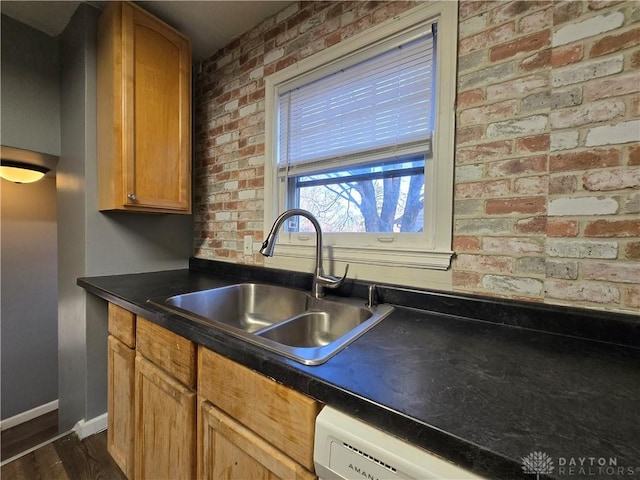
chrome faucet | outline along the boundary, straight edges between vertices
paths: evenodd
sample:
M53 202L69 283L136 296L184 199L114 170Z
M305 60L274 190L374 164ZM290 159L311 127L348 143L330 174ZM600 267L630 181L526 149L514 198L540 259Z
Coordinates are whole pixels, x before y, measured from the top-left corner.
M263 243L260 252L264 256L269 257L273 256L278 231L283 223L289 218L293 216L302 216L308 219L314 227L316 232L316 263L312 286L312 292L315 298L320 298L325 295L324 288L338 288L344 281L347 274L349 265L347 265L344 276L340 278L324 274L322 263L322 232L321 227L317 219L309 211L301 209L291 209L282 213L275 221L267 237Z

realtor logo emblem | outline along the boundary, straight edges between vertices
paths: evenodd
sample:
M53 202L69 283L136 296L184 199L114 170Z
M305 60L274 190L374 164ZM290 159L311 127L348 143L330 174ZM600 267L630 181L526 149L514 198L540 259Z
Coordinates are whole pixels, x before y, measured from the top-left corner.
M521 460L523 464L522 468L525 474L536 474L536 480L539 480L540 474L551 474L555 468L551 457L543 452L532 452Z

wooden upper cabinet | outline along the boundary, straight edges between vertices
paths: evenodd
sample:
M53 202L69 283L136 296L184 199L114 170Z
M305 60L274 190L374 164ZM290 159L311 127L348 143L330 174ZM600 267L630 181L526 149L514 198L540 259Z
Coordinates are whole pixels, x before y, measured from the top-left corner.
M98 159L99 209L145 212L191 213L191 45L188 39L147 12L128 2L107 2L98 24Z

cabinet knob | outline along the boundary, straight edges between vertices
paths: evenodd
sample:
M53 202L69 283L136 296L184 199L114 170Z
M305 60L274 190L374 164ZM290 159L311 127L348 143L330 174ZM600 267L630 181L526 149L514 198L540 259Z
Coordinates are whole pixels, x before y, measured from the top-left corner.
M137 199L136 195L133 193L129 193L127 196L128 199L132 201L136 201Z

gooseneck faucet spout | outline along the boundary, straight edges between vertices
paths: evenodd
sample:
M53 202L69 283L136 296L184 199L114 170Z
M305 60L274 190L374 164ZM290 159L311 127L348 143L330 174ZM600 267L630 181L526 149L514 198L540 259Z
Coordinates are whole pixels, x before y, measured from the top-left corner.
M301 216L307 218L312 224L316 232L316 258L313 282L312 285L312 292L315 298L320 298L324 296L324 288L338 288L344 281L348 271L348 264L344 276L339 278L324 274L322 263L322 232L320 224L313 214L306 210L300 209L291 209L282 213L275 221L267 237L263 243L260 252L263 255L269 257L273 256L278 232L283 223L289 218L293 216Z

